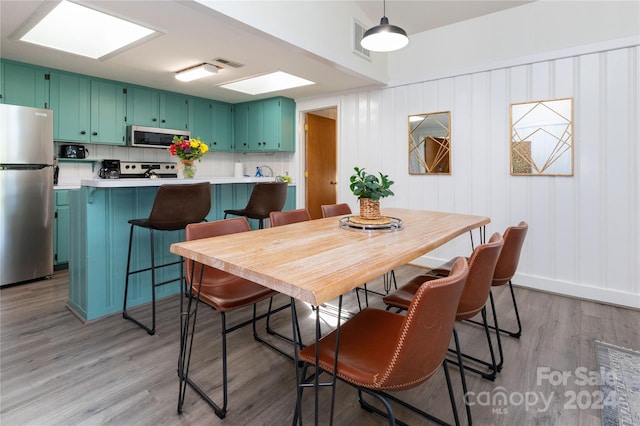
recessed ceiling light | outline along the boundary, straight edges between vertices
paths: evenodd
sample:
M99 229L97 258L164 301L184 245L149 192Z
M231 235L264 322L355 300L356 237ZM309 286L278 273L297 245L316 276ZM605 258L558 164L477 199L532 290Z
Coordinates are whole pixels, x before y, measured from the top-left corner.
M64 0L18 39L22 41L95 59L100 58L155 33L154 30L106 14L68 1Z
M280 71L222 85L220 87L252 95L256 95L266 93L315 84L314 82Z

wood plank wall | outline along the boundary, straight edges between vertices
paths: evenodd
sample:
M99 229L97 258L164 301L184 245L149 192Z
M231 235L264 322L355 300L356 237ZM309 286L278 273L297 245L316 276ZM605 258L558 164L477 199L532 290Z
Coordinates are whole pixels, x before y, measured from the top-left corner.
M358 206L347 186L354 166L366 167L370 171L384 171L395 180L395 197L382 200L382 206L461 212L490 216L493 220L486 232L503 232L507 226L526 220L530 228L515 283L524 286L609 303L640 308L640 232L638 223L640 200L638 165L640 161L639 82L640 47L636 45L586 52L583 46L577 54L539 61L523 59L521 64L377 90L358 92L330 98L298 101L298 111L332 105L338 106L339 158L339 201ZM574 98L574 177L511 176L509 172L509 131L510 103L561 98ZM407 115L451 110L452 136L452 176L408 176ZM460 238L425 258L426 265L471 251L468 238Z

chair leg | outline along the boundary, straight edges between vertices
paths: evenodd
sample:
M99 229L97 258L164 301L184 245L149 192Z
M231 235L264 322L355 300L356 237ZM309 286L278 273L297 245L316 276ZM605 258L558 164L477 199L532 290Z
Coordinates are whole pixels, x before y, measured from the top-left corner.
M222 358L223 400L222 408L219 406L192 380L188 376L195 332L195 328L199 301L199 297L191 297L188 304L188 311L182 313L184 325L180 327L183 331L181 338L181 346L178 363L179 369L178 373L179 377L179 383L178 414L182 414L187 384L206 401L213 409L216 415L222 420L226 415L228 395L227 373L226 328L226 317L224 312L220 312L221 316ZM194 298L195 300L195 308L191 311Z
M494 381L498 371L494 352L489 330L486 314L486 308L483 307L481 311L485 333L489 348L491 358L491 362L488 362L461 352L461 356L483 365L487 367L491 372L484 372L465 364L464 367L468 370L480 375L487 380ZM458 365L458 362L450 361L454 364ZM449 349L451 353L456 351Z
M362 310L361 301L360 302L359 292L362 291L365 293L365 306L369 308L368 298L368 294L372 293L383 297L389 294L391 289L392 282L397 291L397 283L394 270L391 271L383 275L383 283L384 293L376 292L378 291L368 290L366 282L362 287L356 287L355 290L358 302L359 310Z
M500 360L496 367L498 372L502 370L504 358L503 353L501 342L500 332L496 332L496 336L497 340L499 355ZM493 317L494 323L493 330L500 330L498 323L497 315L493 295L490 290L490 299Z
M500 332L508 335L515 338L520 338L522 330L521 322L518 309L516 300L515 295L511 281L509 281L509 287L514 308L517 322L518 326L518 331L512 331L500 328L499 329ZM473 323L478 325L482 325L482 323L478 321L472 320L467 320L468 322ZM496 330L495 326L489 326L492 330Z
M123 318L128 319L127 310L128 289L129 287L130 268L131 258L131 252L133 233L133 225L131 225L130 230L128 250L128 254L126 271L124 295L123 310L122 312Z
M369 391L363 388L358 388L358 394L359 400L361 407L367 411L376 413L388 418L390 426L393 426L397 424L405 424L396 420L394 414L393 409L388 400L378 393ZM387 411L386 413L371 405L365 401L362 394L363 392L373 396L379 399L384 405Z
M129 280L130 275L135 273L144 271L144 270L136 271L130 271L132 241L133 237L134 225L131 225L128 254L126 278L125 279L125 290L123 308L123 313L122 311L123 318L131 321L148 332L149 335L154 335L156 326L156 308L156 286L155 272L156 268L155 263L154 240L154 233L152 229L150 229L150 243L151 263L151 267L146 270L150 270L152 281L151 285L152 307L152 322L150 327L129 315L127 311L127 303Z
M274 309L272 307L273 298L270 298L268 312L257 316L257 305L253 304L253 309L252 326L254 340L274 350L284 356L292 360L295 359L291 354L287 353L273 344L265 340L258 335L256 325L258 321L264 318L267 318L266 330L267 334L276 336L290 343L294 343L294 351L297 345L301 349L305 348L302 342L300 328L296 318L295 328L297 335L297 339L288 337L270 328L269 321L271 315L288 308L295 309L291 306L294 302L293 300L289 303ZM243 322L228 330L230 332L247 324L249 322Z
M375 391L369 389L358 387L360 407L368 411L378 414L388 419L390 425L408 425L400 420L395 419L392 408L389 402L390 400L413 412L431 421L444 426L448 426L450 424L408 403L387 393ZM387 413L370 404L363 398L363 393L372 395L384 403ZM445 364L448 361L443 361L443 366L445 369L445 378L447 382L450 398L453 396L453 391L448 370ZM455 425L459 426L460 422L457 413L457 407L454 410L454 417ZM455 406L455 400L451 398L452 406Z
M515 312L516 317L518 326L518 330L519 331L515 332L504 330L499 330L508 333L511 337L520 338L522 330L521 322L519 314L516 300L511 280L508 283L510 291Z
M457 358L463 391L464 401L466 413L467 415L468 425L471 426L472 422L471 411L468 399L468 391L465 374L464 370L465 370L462 358L457 331L454 326L453 332Z
M178 363L179 389L178 402L177 413L182 414L185 395L188 382L188 375L195 332L195 326L199 302L199 297L189 297L186 311L181 311L181 325L180 348ZM191 283L193 283L194 274L192 269ZM200 275L200 284L202 279L202 272Z

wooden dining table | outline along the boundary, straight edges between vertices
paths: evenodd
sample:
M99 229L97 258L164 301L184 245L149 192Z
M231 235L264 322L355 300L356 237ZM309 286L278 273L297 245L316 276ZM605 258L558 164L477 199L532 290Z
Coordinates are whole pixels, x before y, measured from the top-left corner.
M390 208L380 211L383 216L400 220L403 227L396 230L367 230L346 228L339 226L340 216L295 223L289 225L171 244L170 252L211 267L217 268L260 284L300 301L319 306L344 294L369 281L410 262L463 234L478 228L483 229L491 220L487 217L455 213ZM318 409L317 396L319 384L316 377L316 424ZM316 341L320 338L319 325L316 329ZM296 320L293 308L294 336Z
M465 233L490 223L489 217L453 213L390 208L381 210L382 215L402 220L403 228L395 231L368 231L341 228L338 224L339 216L302 222L284 226L172 244L169 250L173 253L250 280L304 302L317 306L337 297L395 268L408 263Z

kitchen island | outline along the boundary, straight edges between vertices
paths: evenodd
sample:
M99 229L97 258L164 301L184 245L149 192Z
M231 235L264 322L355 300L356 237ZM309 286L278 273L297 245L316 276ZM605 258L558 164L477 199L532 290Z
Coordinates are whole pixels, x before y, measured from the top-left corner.
M69 190L69 291L68 308L83 321L89 321L122 311L129 233L130 229L129 220L148 217L159 186L166 184L182 184L206 181L211 183L211 210L206 219L210 221L223 219L225 209L245 207L255 183L273 181L275 178L204 178L200 179L82 179L79 189ZM132 251L132 268L144 268L150 266L149 231L135 229ZM139 274L132 278L128 306L134 306L151 302L150 274ZM157 262L168 262L175 258L169 251L170 244L185 240L183 231L157 233L155 237ZM177 282L157 288L157 297L161 298L179 293L179 282ZM157 273L158 281L168 280L179 275L178 266L165 268ZM284 210L296 209L295 185L290 185ZM257 229L257 223L251 223L253 229Z

